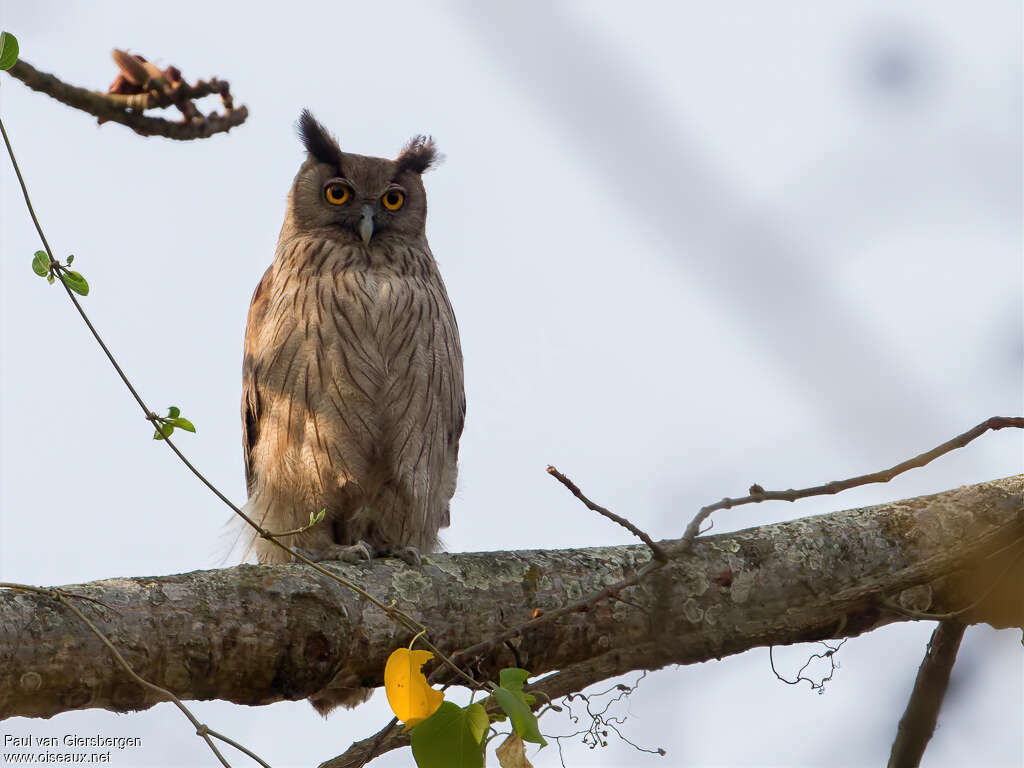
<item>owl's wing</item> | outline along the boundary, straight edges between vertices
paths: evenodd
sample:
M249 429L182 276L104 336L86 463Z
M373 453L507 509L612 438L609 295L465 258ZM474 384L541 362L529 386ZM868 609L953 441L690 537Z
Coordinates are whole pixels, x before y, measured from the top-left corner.
M259 434L261 407L255 372L252 365L247 364L243 366L242 417L242 433L246 483L249 494L253 492L255 484L252 456Z
M262 404L260 396L259 375L256 362L257 356L254 347L258 342L259 329L262 325L268 301L268 286L271 279L271 269L267 270L254 292L248 315L244 349L241 413L242 419L243 455L245 467L247 490L251 496L255 488L256 480L253 459L253 452L259 437L262 414Z

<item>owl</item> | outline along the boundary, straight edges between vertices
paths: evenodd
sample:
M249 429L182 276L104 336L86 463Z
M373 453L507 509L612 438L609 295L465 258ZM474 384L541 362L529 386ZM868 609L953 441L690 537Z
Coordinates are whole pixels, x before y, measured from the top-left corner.
M357 561L395 555L414 563L439 547L438 530L449 525L449 504L456 487L458 449L465 416L462 355L457 325L446 290L425 235L426 197L421 175L438 160L432 138L413 137L395 160L346 153L307 109L301 116L297 128L308 155L293 181L274 260L255 289L249 311L244 345L242 419L248 501L244 511L272 533L307 527L311 514L325 510L324 520L285 540L314 560ZM254 537L251 545L261 563L285 562L291 557L269 542Z

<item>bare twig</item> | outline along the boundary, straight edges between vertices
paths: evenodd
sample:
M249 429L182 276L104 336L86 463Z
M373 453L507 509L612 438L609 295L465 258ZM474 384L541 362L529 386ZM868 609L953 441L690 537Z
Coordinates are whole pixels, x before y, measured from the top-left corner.
M398 718L393 718L391 722L375 734L351 744L349 748L343 753L320 764L317 768L361 768L379 754L406 745L410 744L410 735L406 732L394 728Z
M621 525L642 540L652 552L652 559L632 575L608 586L586 597L568 604L558 609L545 612L490 639L453 654L454 660L464 660L490 651L494 646L522 633L527 632L539 626L569 614L584 611L599 602L616 596L626 588L637 585L651 573L665 566L670 561L663 547L656 543L644 532L627 520L588 499L572 481L552 466L548 466L547 471L560 482L589 508Z
M752 503L758 503L769 500L793 501L814 496L835 494L848 489L874 483L883 483L911 469L924 466L940 456L966 445L989 430L999 430L1007 427L1024 428L1024 417L992 417L964 433L928 451L888 469L839 481L833 481L823 485L796 490L766 491L757 484L751 486L749 496L734 498L725 498L718 502L703 507L688 525L683 537L683 541L690 541L697 536L700 525L715 511Z
M566 476L553 466L549 465L547 469L548 474L554 477L585 505L591 510L600 514L625 528L642 541L649 547L655 559L661 562L667 562L668 557L664 549L652 540L650 536L626 519L595 503L585 496L579 488Z
M903 716L900 720L888 763L889 768L916 768L934 731L953 667L966 626L956 621L943 621L938 624L928 644L925 656L920 666L912 693Z
M46 94L69 106L89 113L101 119L120 123L145 136L161 136L176 140L189 140L208 137L240 125L246 120L248 114L246 106L233 107L228 84L220 80L201 81L192 87L183 82L167 92L150 92L130 95L101 93L65 83L53 75L39 71L23 60L19 60L7 71L32 89ZM223 114L213 113L203 117L193 108L191 118L179 121L147 116L136 110L190 103L194 99L215 93L221 95L226 110Z

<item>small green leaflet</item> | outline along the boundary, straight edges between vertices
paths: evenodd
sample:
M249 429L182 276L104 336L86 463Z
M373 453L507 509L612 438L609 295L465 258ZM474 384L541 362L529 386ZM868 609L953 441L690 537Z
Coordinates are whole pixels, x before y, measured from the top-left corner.
M179 428L192 433L196 432L194 425L187 419L180 416L180 408L171 405L168 409L168 416L164 422L171 426Z
M434 714L413 727L411 741L413 755L418 768L482 768L484 764L484 749L475 735L486 730L487 713L483 713L483 728L480 720L482 708L478 703L464 709L451 702L444 701Z
M38 276L45 277L48 275L50 267L50 261L48 256L44 251L40 250L35 252L32 262L32 269Z
M87 296L89 292L89 286L85 278L79 273L75 271L70 270L63 272L63 279L65 284L70 289L76 293L83 296Z
M16 63L19 53L19 46L16 37L12 34L5 31L0 34L0 70L8 70Z
M154 440L162 440L167 437L170 437L174 431L174 427L168 424L162 423L156 423L156 430L153 437Z

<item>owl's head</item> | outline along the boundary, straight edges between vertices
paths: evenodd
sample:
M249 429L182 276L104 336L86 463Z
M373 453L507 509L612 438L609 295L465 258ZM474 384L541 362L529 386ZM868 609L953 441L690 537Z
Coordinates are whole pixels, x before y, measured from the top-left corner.
M409 141L396 159L392 160L342 152L337 142L308 110L303 110L298 125L298 131L309 156L297 174L291 191L289 213L296 230L303 231L328 229L339 239L360 241L368 246L375 240L392 235L420 238L424 233L426 214L426 195L420 175L439 160L432 138L417 136Z

